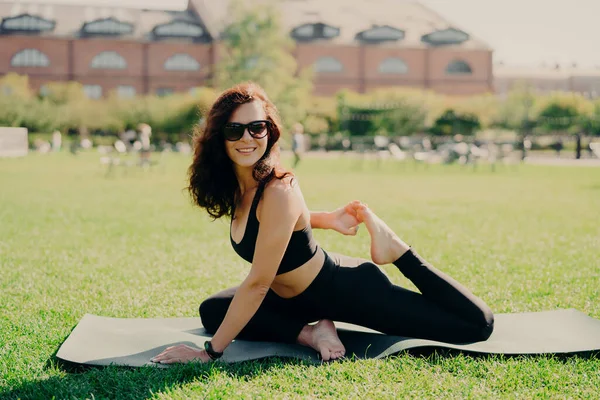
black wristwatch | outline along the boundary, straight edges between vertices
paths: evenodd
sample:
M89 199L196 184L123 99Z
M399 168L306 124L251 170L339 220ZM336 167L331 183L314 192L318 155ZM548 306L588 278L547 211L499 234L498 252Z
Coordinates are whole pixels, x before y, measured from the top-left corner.
M213 348L211 342L212 341L205 341L204 346L204 348L208 355L212 360L216 360L222 357L223 356L223 352L216 352Z

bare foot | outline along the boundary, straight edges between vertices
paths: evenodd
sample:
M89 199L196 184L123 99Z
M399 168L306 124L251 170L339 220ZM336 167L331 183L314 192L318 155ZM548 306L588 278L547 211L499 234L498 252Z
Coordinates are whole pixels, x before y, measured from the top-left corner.
M345 355L345 348L339 338L334 323L330 320L321 320L315 325L306 325L303 329L298 337L298 343L312 348L320 353L323 360L326 361L338 359Z
M365 224L371 237L371 257L374 263L381 265L392 263L411 248L399 238L386 223L382 220L364 204L358 204L356 208L358 219Z

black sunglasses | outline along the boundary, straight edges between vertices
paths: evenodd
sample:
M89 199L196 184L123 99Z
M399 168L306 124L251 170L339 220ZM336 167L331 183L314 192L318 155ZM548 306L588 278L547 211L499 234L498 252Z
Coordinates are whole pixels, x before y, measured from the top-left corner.
M262 138L266 136L268 131L267 129L271 121L265 120L256 120L258 121L253 121L247 124L235 123L227 123L224 128L224 136L226 140L232 141L236 141L242 138L246 129L248 129L249 133L253 138L258 139Z

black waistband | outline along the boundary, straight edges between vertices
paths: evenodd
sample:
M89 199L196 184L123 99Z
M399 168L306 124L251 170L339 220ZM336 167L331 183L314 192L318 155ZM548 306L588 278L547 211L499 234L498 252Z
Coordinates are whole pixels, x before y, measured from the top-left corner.
M325 257L322 268L314 279L306 289L295 298L309 297L314 298L315 295L320 295L324 293L329 293L328 288L330 288L335 274L339 267L331 257L324 250L319 248L320 251L323 251Z

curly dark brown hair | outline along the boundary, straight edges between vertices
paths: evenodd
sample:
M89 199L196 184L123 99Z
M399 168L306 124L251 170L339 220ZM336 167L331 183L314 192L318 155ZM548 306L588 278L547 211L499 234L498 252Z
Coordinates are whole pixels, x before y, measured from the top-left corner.
M281 135L281 124L276 107L269 99L264 90L257 83L250 82L237 85L223 92L215 102L208 113L204 127L197 125L194 129L194 136L193 140L194 154L192 163L188 169L189 183L188 190L194 203L200 207L205 209L214 220L224 216L233 217L233 211L239 188L232 162L226 153L223 129L233 113L240 105L256 101L261 102L266 114L266 119L271 122L268 126L268 141L265 153L253 168L253 176L256 181L263 185L275 178L281 179L292 174L281 167L279 159L279 147L277 143Z

